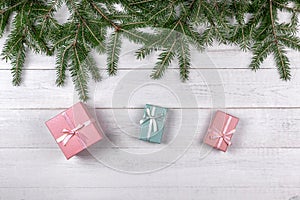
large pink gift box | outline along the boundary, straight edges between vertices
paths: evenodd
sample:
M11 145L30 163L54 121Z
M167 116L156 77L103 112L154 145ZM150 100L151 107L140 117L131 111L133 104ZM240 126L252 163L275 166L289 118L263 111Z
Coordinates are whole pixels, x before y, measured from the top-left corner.
M48 128L62 151L67 159L69 159L81 151L85 149L98 141L102 139L102 134L94 119L90 115L86 107L83 103L79 102L46 122Z
M228 148L231 144L231 140L234 132L235 132L239 119L229 114L225 113L221 111L217 111L204 139L204 143L205 143L211 146L224 152L226 152Z

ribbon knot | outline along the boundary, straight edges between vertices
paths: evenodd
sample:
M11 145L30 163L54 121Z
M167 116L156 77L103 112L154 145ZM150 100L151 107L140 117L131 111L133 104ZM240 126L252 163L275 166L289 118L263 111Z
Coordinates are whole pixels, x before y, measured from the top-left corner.
M232 118L230 115L228 120L226 124L223 130L223 131L218 130L220 129L215 128L209 129L209 132L213 132L213 135L210 136L210 139L214 140L218 140L217 148L220 148L223 142L230 146L232 144L231 141L231 137L230 137L236 130L237 129L233 129L229 131L227 131L228 128Z
M151 135L151 132L157 132L158 130L157 119L163 117L163 114L157 115L155 115L156 108L154 107L151 108L153 109L147 108L146 109L146 113L144 115L142 120L140 120L140 123L141 125L147 122L148 120L149 122L149 127L147 135L147 139L149 139Z
M92 122L89 120L82 124L78 124L76 127L75 126L67 114L65 112L62 114L70 128L75 127L75 128L71 129L72 130L65 128L60 132L64 133L63 135L56 139L56 140L59 144L61 141L65 147L68 142L69 142L72 137L76 135L79 139L83 146L86 147L86 145L85 143L80 136L80 134L79 130L86 126L87 126Z
M79 130L85 126L81 124L78 125L78 126L71 130L67 129L63 129L62 131L63 133L72 134L78 133L78 129Z

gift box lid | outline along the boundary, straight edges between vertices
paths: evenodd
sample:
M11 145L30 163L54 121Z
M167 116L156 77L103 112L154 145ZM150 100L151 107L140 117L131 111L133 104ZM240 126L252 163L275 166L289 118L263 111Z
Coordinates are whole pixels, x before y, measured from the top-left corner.
M229 114L222 111L217 111L210 125L206 135L203 142L218 149L222 151L226 152L229 145L228 143L221 138L216 138L215 135L215 131L229 133L232 131L235 131L235 129L239 121L239 118ZM231 144L231 139L233 135L234 134L230 134L226 135L226 137L230 142ZM219 140L222 139L221 141Z
M80 124L86 123L87 125L78 130L78 134L76 134L68 140L67 144L64 145L62 142L57 142L59 146L65 155L67 159L68 159L75 155L79 152L97 142L102 139L102 134L94 119L92 117L83 103L79 102L74 105L68 109L55 116L46 122L47 126L54 138L56 140L63 135L64 135L63 130L68 130L70 131Z

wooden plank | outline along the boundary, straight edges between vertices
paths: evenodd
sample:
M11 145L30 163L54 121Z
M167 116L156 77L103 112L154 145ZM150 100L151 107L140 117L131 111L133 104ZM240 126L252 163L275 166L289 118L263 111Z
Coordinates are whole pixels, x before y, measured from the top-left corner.
M299 129L300 125L299 68L299 53L288 51L291 62L293 79L289 82L280 81L271 57L269 57L258 72L254 73L246 69L250 61L251 54L242 52L232 46L216 45L207 49L207 55L192 51L192 62L191 79L185 87L180 87L178 76L173 76L175 70L170 70L163 82L151 81L150 87L144 87L139 90L133 90L141 85L138 79L147 80L156 59L157 53L142 61L136 61L133 55L138 46L125 42L121 53L120 70L117 77L108 78L103 69L104 79L96 88L91 87L91 96L96 99L87 103L98 108L96 112L102 128L111 142L118 146L111 149L102 141L93 146L92 152L110 152L107 157L109 161L127 169L139 168L146 169L154 164L158 166L170 164L163 156L153 160L138 160L122 157L118 149L135 154L156 152L168 147L175 153L180 152L183 156L169 167L155 172L138 175L117 172L98 162L85 151L70 160L66 161L44 124L45 121L76 101L71 80L67 81L66 87L58 89L55 85L55 58L30 53L25 65L23 86L17 88L11 86L10 65L0 60L0 181L0 199L40 199L46 197L50 199L120 199L120 195L124 199L241 199L299 199L300 185L299 163L300 143ZM227 153L216 151L201 145L200 141L206 130L212 113L210 108L217 105L222 107L222 98L218 103L212 104L211 91L216 92L220 87L224 87L225 105L229 113L238 116L241 120L233 140L233 145ZM146 102L170 107L165 136L162 145L154 145L143 142L124 134L123 128L134 136L138 135L138 121L141 116L143 106ZM192 116L185 116L184 126L195 125L195 107L198 112L199 127L195 130L196 138L189 138L191 133L175 132L182 123L182 108ZM176 91L177 97L181 97L190 87L196 98L197 107L187 97L183 103L178 101L174 94L163 87L164 83ZM186 133L186 139L194 142L187 152L181 152L184 146L179 145L167 145L177 137ZM132 87L130 99L123 98L117 95L118 91L125 91ZM105 68L105 56L97 56L93 53L101 69ZM131 69L135 69L135 77L124 82L124 78ZM212 75L214 71L213 67L217 68L223 83ZM57 17L62 22L65 18L65 7ZM212 74L207 86L204 78ZM213 100L220 99L223 95L215 95ZM4 39L0 39L0 47L3 47ZM177 68L176 61L169 68ZM118 105L111 101L121 99ZM121 115L120 119L116 120L115 115Z
M232 151L237 151L241 148L300 148L300 114L300 109L230 109L226 111L240 118L238 127L233 139ZM97 118L103 131L112 142L121 148L128 149L128 148L137 149L141 148L150 149L155 147L160 148L167 146L174 138L179 136L175 134L186 134L183 132L177 132L179 127L196 125L197 121L190 116L186 116L187 123L182 125L180 120L181 118L180 110L170 110L167 120L167 126L163 145L156 146L150 145L125 134L123 132L129 130L129 134L136 136L139 134L138 122L142 114L142 109L126 110L128 109L97 109ZM0 148L57 148L56 144L45 125L44 122L59 113L62 110L11 110L0 116ZM194 142L199 141L203 138L213 113L209 110L198 110L198 128L193 133L186 135L187 139ZM115 115L123 112L125 117L116 120ZM105 148L102 144L98 144L97 148ZM196 139L190 136L196 134ZM197 148L202 145L196 144Z
M247 200L259 199L286 200L299 200L300 198L297 194L299 194L299 188L246 188L200 187L187 187L183 186L169 187L162 187L158 188L152 187L145 187L141 186L133 188L128 187L122 188L44 188L0 188L0 199L24 199L39 200L43 197L47 196L47 199L68 199L79 200L83 199L96 200L102 199L119 200L120 198L133 200L136 199L159 199L163 200L174 199L207 200L212 200L229 199L236 200L240 199Z
M19 108L21 109L32 108L51 107L49 108L58 107L65 107L68 105L70 105L73 99L73 86L70 80L66 81L66 85L63 87L57 87L55 84L56 75L55 71L43 70L36 71L24 71L23 82L21 86L17 87L13 86L11 82L12 77L9 71L1 71L0 76L0 108Z
M67 162L58 149L0 149L0 157L3 162L0 163L0 168L1 188L12 187L18 188L35 187L49 188L78 187L82 188L89 187L111 187L115 188L130 187L172 187L182 186L219 188L217 187L244 188L252 187L261 188L283 187L290 188L299 187L300 183L299 165L300 159L299 155L300 149L270 149L241 149L224 153L217 151L213 151L203 159L200 158L198 149L190 149L181 159L174 163L169 167L155 172L137 175L122 173L113 170L96 161L87 154L80 154L80 157L75 157ZM135 160L127 161L115 154L111 154L111 159L126 167L134 165L137 167L143 167L151 164L148 162L139 163ZM161 162L159 158L156 162Z
M117 101L120 97L121 92L130 96L131 100L123 96L121 97L124 101L122 107L140 108L144 103L149 102L176 108L202 108L225 107L229 108L270 107L300 107L300 97L298 94L300 90L300 74L298 69L293 71L293 79L287 82L279 80L277 72L270 69L264 69L255 73L245 69L236 70L232 74L232 70L222 69L216 71L204 69L202 70L192 70L190 80L186 83L181 83L177 74L177 70L169 70L162 80L151 80L149 76L152 71L146 70L139 70L135 71L127 70L120 70L117 76L113 77L104 76L103 80L95 86L95 84L91 83L90 94L94 105L99 108L107 108L116 107L116 105L112 105L112 100ZM11 81L11 76L9 71L5 70L0 72L0 83L1 87L0 96L0 109L52 108L65 108L70 106L76 99L77 95L70 80L68 79L65 87L60 88L55 86L55 71L49 70L36 70L26 71L24 75L24 83L19 87L12 86ZM194 97L196 98L197 104L190 102Z

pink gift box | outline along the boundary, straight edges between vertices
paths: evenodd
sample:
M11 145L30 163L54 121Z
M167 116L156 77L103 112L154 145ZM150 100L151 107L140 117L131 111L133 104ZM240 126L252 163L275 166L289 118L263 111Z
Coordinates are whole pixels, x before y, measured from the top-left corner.
M95 121L91 116L88 111L86 107L83 103L79 102L46 122L48 128L62 151L67 159L69 159L81 151L85 149L98 141L102 139L102 134Z
M221 111L217 111L204 139L204 143L205 143L211 146L224 152L226 152L228 148L231 144L231 140L234 132L239 120L238 118L228 114Z

